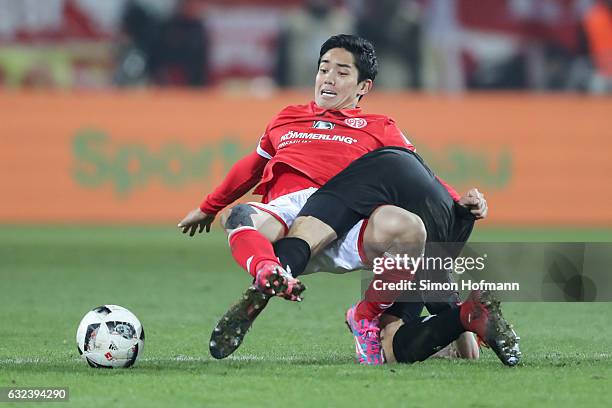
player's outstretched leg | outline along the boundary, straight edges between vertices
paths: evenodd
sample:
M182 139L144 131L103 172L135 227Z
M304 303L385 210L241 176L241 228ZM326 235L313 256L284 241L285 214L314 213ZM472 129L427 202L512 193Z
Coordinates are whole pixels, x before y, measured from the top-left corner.
M210 354L217 359L222 359L227 357L233 353L242 343L247 332L250 328L256 318L266 306L269 300L272 296L263 293L253 286L250 286L244 293L239 301L232 305L219 321L212 332L209 344Z
M476 333L496 354L501 361L508 366L515 366L520 360L521 354L519 346L519 338L516 334L511 325L506 321L501 312L500 303L490 291L476 291L471 292L466 301L461 305L460 314L461 321L466 330Z
M380 331L378 318L370 320L368 319L355 320L356 305L354 305L347 311L346 318L346 323L353 335L355 340L355 349L356 355L360 364L369 365L379 365L384 364L384 360L380 338Z

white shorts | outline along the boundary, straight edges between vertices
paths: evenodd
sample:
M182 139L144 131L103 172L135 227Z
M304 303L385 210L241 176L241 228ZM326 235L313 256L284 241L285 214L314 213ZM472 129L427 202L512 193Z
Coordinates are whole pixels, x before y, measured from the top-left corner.
M363 233L367 224L367 220L361 220L344 236L338 239L316 256L312 258L308 264L304 274L319 272L344 273L361 269L367 269L363 249ZM251 201L247 204L270 214L283 224L287 233L293 222L308 199L317 189L309 188L278 197L266 204Z

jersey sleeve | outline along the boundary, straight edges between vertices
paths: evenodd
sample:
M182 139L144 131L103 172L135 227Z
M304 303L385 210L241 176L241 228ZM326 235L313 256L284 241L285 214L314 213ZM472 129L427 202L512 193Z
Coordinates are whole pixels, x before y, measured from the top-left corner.
M383 139L384 146L396 146L408 148L409 150L416 151L416 149L414 146L406 137L397 126L393 119L389 118L385 124Z
M234 164L225 178L217 188L205 198L200 205L200 209L207 214L216 214L224 208L245 194L260 181L268 159L256 152L252 152Z
M459 202L460 196L455 189L442 179L438 176L435 176L438 180L446 189L455 202Z
M256 151L260 156L268 160L272 159L276 152L276 150L269 136L269 125L263 134L260 139L257 146Z

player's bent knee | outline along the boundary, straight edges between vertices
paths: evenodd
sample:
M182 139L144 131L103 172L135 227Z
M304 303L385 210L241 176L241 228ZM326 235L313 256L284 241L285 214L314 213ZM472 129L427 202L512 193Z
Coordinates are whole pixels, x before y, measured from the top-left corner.
M227 233L231 235L236 230L243 227L254 228L271 242L274 242L284 236L286 232L286 227L275 217L269 213L261 210L249 204L237 204L228 211L221 215L221 222Z
M231 208L229 214L224 214L222 220L223 225L226 230L230 231L240 227L247 226L254 227L255 225L252 216L253 215L257 214L256 210L251 206L247 204L238 204Z
M426 230L421 218L417 215L401 208L389 205L379 207L375 210L370 218L365 231L363 245L367 259L372 260L378 257L397 254L405 254L411 256L418 257L423 253L427 236Z
M425 243L427 236L426 228L421 219L418 215L398 207L392 206L382 206L375 211L370 219L374 224L377 230L377 234L378 238L384 241L391 241L399 243Z

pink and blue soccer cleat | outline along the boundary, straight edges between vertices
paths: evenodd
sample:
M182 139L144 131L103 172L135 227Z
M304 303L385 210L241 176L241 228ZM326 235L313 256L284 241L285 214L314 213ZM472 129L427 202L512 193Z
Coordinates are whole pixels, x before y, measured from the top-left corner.
M378 319L371 320L363 319L356 322L354 315L355 315L356 305L354 305L347 311L346 318L346 322L354 337L355 341L355 347L356 355L360 363L364 365L380 365L384 364L384 358L380 338L380 331Z

